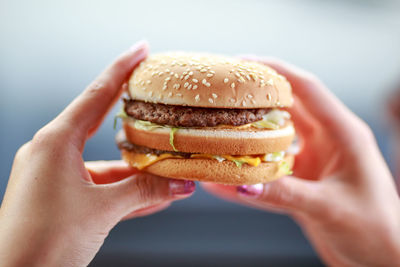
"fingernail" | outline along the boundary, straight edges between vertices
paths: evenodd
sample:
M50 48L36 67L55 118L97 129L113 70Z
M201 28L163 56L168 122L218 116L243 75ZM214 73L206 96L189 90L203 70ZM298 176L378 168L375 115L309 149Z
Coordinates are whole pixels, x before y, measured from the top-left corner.
M194 182L189 180L185 180L171 179L169 183L169 188L172 195L185 195L193 193L195 190L195 184Z
M242 196L247 197L255 198L261 195L264 189L264 184L256 184L254 185L246 185L238 186L237 189L237 193Z
M137 42L130 47L129 50L130 51L134 52L135 51L146 50L148 48L148 44L146 40L141 40Z

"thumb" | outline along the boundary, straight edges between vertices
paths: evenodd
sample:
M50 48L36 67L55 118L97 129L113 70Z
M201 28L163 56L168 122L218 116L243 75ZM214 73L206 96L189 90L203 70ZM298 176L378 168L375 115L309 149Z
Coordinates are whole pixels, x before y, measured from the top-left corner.
M191 195L195 189L195 184L193 181L185 180L170 179L140 172L118 182L110 184L103 185L103 196L110 205L113 213L117 216L123 217L134 211L162 203L185 198Z
M265 184L245 185L237 187L238 200L239 199L246 204L259 208L265 206L272 206L288 212L302 212L311 215L320 214L326 207L326 199L321 189L321 183L314 181L310 181L291 176L287 176L270 183Z

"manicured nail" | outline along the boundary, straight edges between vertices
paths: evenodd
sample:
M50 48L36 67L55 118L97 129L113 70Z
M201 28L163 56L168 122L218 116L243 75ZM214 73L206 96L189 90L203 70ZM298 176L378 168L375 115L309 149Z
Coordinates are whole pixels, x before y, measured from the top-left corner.
M254 185L246 185L238 186L237 189L238 194L241 196L253 198L255 198L261 195L264 189L264 184L256 184Z
M141 40L132 45L129 49L129 51L133 51L131 52L137 51L144 50L148 48L148 44L146 40Z
M195 190L195 184L193 181L187 180L171 179L169 183L169 188L172 195L185 195L193 193Z

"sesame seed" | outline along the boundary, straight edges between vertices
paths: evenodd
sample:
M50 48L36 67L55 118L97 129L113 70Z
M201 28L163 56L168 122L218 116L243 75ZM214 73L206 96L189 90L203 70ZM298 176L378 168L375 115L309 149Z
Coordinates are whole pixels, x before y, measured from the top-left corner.
M176 72L174 75L177 80L179 77L179 76Z
M212 96L215 100L218 96L218 95L214 93L212 93Z
M244 106L246 106L246 103L244 99L242 102L243 107Z
M209 73L205 76L209 77L213 77L214 74L210 73Z
M180 80L183 80L184 76L182 74L180 77Z
M163 73L162 71L158 73L159 76L163 75L164 71Z
M169 92L168 95L168 97L171 97L172 96L172 92Z
M151 84L151 80L148 80L147 79L146 84Z
M246 76L247 80L249 80L250 82L251 79L248 73Z
M192 75L193 75L193 71L191 71L187 74Z
M199 82L197 81L199 80L194 78L191 80L195 83Z
M187 75L183 78L186 80L188 80L190 76L188 75Z
M214 103L214 100L211 98L210 98L207 100L211 103Z
M211 85L208 81L205 85L205 86L210 87Z
M187 73L187 71L185 71L181 74L186 75Z
M239 78L240 77L242 76L237 72L236 71L235 76Z
M180 84L174 84L173 88L178 90L180 88Z
M167 82L171 80L171 77L166 77L165 80L165 82Z
M267 82L267 84L273 86L274 85L274 81L271 79L270 78Z
M255 99L251 99L251 101L254 105L256 103Z
M175 94L180 97L182 97L182 94L180 93Z
M212 74L215 74L215 71L210 70L209 72Z
M249 94L246 96L250 99L253 98L253 95Z
M195 97L196 102L199 102L200 101L200 97L198 93Z
M231 83L231 88L235 88L235 83Z
M192 87L192 84L189 84L187 88L189 91Z
M204 68L199 71L202 73L207 72L207 70L208 69Z
M163 92L164 91L167 89L167 85L165 83L162 88Z
M232 103L236 102L235 101L235 99L234 98L230 98L229 102L230 101Z
M170 69L166 68L168 69L165 69L165 72L168 72L166 73L170 72Z
M193 85L193 88L191 89L195 90L199 87L197 85Z
M185 81L184 88L187 88L189 84L190 83L186 82Z
M254 80L252 81L256 81L257 78L255 74L254 73L250 73L249 76Z
M203 79L202 82L204 85L208 82L207 81L206 79Z
M226 77L224 80L224 83L228 83L229 81L228 77L227 79Z
M245 81L246 80L242 77L241 77L237 80L241 83L244 83Z
M266 96L268 101L271 101L271 94L269 92Z

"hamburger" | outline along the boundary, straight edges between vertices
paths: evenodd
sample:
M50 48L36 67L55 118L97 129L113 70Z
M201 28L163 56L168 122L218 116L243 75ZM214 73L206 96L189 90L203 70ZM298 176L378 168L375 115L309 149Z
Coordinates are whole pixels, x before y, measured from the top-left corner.
M294 162L294 157L289 148L294 140L295 131L288 112L283 108L290 107L293 101L290 83L284 77L268 66L254 62L224 56L196 53L172 52L151 55L136 68L130 77L127 95L123 99L123 107L118 116L123 120L123 129L117 135L116 139L123 159L135 168L157 175L171 178L203 181L234 185L265 183L276 179L290 173Z

